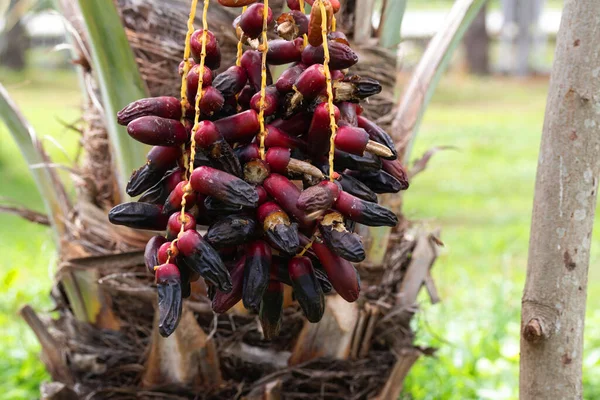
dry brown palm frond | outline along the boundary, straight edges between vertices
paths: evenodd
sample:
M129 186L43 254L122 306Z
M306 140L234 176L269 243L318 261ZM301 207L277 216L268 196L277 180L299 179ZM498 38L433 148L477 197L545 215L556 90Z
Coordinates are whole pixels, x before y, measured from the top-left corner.
M0 205L0 212L5 213L13 214L32 222L42 225L49 226L50 222L47 215L21 206L16 206Z

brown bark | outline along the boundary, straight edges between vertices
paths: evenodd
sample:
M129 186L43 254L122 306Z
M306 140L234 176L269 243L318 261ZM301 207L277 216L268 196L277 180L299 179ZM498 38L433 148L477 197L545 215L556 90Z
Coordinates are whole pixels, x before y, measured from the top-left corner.
M522 301L522 321L520 383L520 396L522 400L582 398L582 384L581 375L587 279L591 238L596 203L598 179L600 171L600 138L598 134L600 99L597 94L600 90L600 24L597 17L600 13L600 2L593 0L566 0L563 14L550 86L537 173L526 283Z
M41 360L45 365L49 373L54 380L70 385L74 384L74 378L67 363L64 349L60 346L58 341L52 336L46 326L32 308L28 304L18 312L32 330L40 343L42 351L41 354Z
M350 357L353 334L359 318L359 311L356 303L348 303L338 295L327 297L325 312L320 322L316 324L305 321L304 326L298 337L289 361L289 365L296 365L315 358L325 356L340 359L345 359Z
M161 337L158 331L158 313L155 314L149 355L146 361L146 367L142 380L142 386L147 389L162 385L189 385L198 390L217 387L222 383L222 379L219 360L215 343L196 322L193 312L186 305L183 309L180 323L178 329L168 338Z
M297 305L286 309L281 337L267 346L262 340L256 319L245 311L214 318L207 298L186 301L180 326L170 338L164 339L157 334L151 305L156 297L140 257L120 266L114 257L131 257L122 254L77 260L78 266L91 268L101 277L97 283L114 301L116 315L123 324L118 334L109 334L66 317L52 323L52 327L70 342L64 347L69 360L74 359L83 352L86 360L93 358L96 364L106 369L102 374L76 374L78 395L103 398L133 396L139 392L148 397L164 398L168 397L193 398L200 396L228 399L248 394L248 399L278 400L281 390L289 397L325 396L333 399L372 398L386 386L381 399L397 398L406 374L418 356L426 352L413 345L414 336L409 324L414 310L399 312L394 302L403 272L402 267L417 260L418 254L409 254L419 233L405 236L393 233L387 272L379 271L375 280L364 279L364 302L338 304L340 297L328 296L328 312L320 324L307 324L300 335L302 317ZM184 0L157 1L119 0L128 35L143 75L154 95L165 94L164 90L173 90L178 84L173 73L180 59L184 34L188 3ZM211 8L210 26L219 37L223 59L232 59L237 41L229 25L240 9ZM383 81L388 75L394 78L394 69L389 70L388 56L375 49L365 49L367 63L360 62L389 89L393 80ZM310 360L288 367L286 362L297 343L328 358ZM358 336L355 330L356 319L361 309L365 310L365 317ZM63 315L70 315L69 304L63 301L58 307ZM284 0L275 0L272 5L274 12ZM370 104L380 106L377 115L386 114L379 102ZM388 333L385 339L378 336L380 330ZM94 206L94 216L103 211ZM382 279L387 283L384 288L378 284ZM342 3L349 9L353 1ZM348 357L352 350L357 359Z
M355 43L360 44L368 43L371 38L373 29L371 20L373 12L374 0L364 0L357 2L355 10L355 15L353 35L354 41Z

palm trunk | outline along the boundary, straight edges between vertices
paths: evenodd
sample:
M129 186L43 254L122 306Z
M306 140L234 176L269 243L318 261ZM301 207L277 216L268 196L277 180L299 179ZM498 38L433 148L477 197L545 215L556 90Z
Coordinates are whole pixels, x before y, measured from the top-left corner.
M38 324L33 327L41 338L55 333L56 346L64 350L61 356L69 358L69 379L80 384L75 388L80 396L92 393L101 398L126 398L142 388L148 396L165 397L169 393L192 399L201 391L207 393L206 398L229 399L240 393L249 399L272 398L278 391L290 398L325 395L333 399L378 397L383 400L398 397L404 378L417 358L429 350L414 346L411 319L414 313L417 294L429 279L429 271L436 257L436 238L402 220L398 229L388 234L382 248L386 250L381 261L375 265L366 263L357 266L363 280L364 295L361 301L348 305L336 295L328 296L328 313L319 324L310 324L302 317L298 306L290 301L285 312L281 336L270 344L263 340L255 316L239 309L222 316L214 316L203 288L195 287L194 294L185 304L185 314L177 331L168 339L161 338L154 329L156 295L144 267L140 244L145 237L132 231L107 228L103 209L116 200L116 195L107 197L95 190L93 178L78 203L77 221L84 221L82 232L87 257L71 259L63 265L62 271L85 271L100 278L93 282L99 289L98 297L107 296L115 319L94 326L77 319L62 281L53 292L61 316L48 328ZM188 2L149 0L142 3L131 0L116 0L117 4L141 73L152 96L177 94L180 80L175 72L182 53ZM373 99L365 113L385 126L390 124L395 74L395 57L389 52L366 47L359 50L363 60L355 73L379 77L388 93ZM229 26L240 10L213 6L209 21L220 42L224 60L233 59L237 40ZM99 125L99 108L90 101L86 114L94 122L94 138L109 138ZM94 159L96 168L103 162L110 171L110 157ZM91 223L102 234L84 233ZM270 1L274 11L283 5L283 1ZM50 365L51 370L63 370L64 365ZM116 179L110 173L103 181ZM351 10L344 9L345 15L352 15Z

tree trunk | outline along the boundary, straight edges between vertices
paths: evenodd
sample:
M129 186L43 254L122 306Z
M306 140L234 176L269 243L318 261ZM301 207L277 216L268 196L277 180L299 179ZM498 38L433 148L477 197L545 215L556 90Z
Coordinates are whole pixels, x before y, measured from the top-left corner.
M499 57L497 66L500 72L507 74L512 74L514 71L515 60L514 43L515 37L517 33L516 24L516 0L501 0L502 7L503 23L500 33L499 42Z
M29 47L29 39L26 31L21 21L18 21L5 33L4 42L0 47L0 64L6 67L17 71L26 67L26 51Z
M486 16L487 6L484 5L475 18L465 35L464 42L466 50L466 55L469 71L471 73L479 75L485 75L489 74L489 44L490 42L486 26Z
M518 34L516 38L516 60L515 71L518 76L527 76L530 72L530 54L532 49L534 24L537 22L534 18L534 0L523 2L517 2L516 22L518 27Z
M598 116L600 84L598 77L600 70L600 23L597 18L600 13L600 2L593 0L566 0L557 42L557 48L550 86L537 173L526 283L522 301L522 324L520 378L520 398L524 400L582 398L582 384L581 375L587 279L591 238L596 202L597 187L600 170L600 137L597 133L600 120Z
M372 22L373 9L375 1L373 0L364 0L358 2L356 5L354 15L355 19L354 21L353 38L355 43L360 44L368 43L371 38L373 29Z
M291 304L286 305L280 336L269 343L264 340L255 314L247 312L239 305L226 315L213 314L204 285L200 281L184 304L181 322L173 335L165 340L159 335L155 318L156 293L152 286L153 279L146 274L142 251L87 257L61 263L53 292L61 318L44 324L35 324L35 317L27 318L38 337L47 341L56 333L56 345L42 347L51 371L65 371L66 377L60 376L80 397L129 398L137 392L148 398L194 398L229 399L243 397L249 400L288 398L325 397L329 399L398 398L407 372L420 355L431 354L432 350L414 346L414 334L411 328L418 290L422 287L437 255L434 236L417 229L406 230L408 223L403 219L398 229L384 245L388 255L378 268L364 264L355 265L363 281L361 301L340 304L342 298L336 294L328 295L327 311L319 324L311 324L303 318L298 304L291 301L291 288L285 289ZM117 0L120 14L139 67L152 95L176 94L182 79L175 74L183 51L189 0ZM73 317L74 303L65 299L65 273L83 272L87 288L92 283L111 299L115 316L121 326L111 332ZM241 9L213 6L209 11L210 28L219 40L223 60L234 60L238 40L230 25ZM361 49L361 65L353 68L353 73L371 72L390 92L395 80L394 58L385 51L374 49ZM92 242L97 252L113 252L116 243L122 242L120 232L111 228L108 233L114 233L109 240L100 234L105 243ZM69 13L69 20L84 39L89 38L77 13ZM83 238L99 236L92 224L69 220L70 226L92 232ZM89 105L86 121L102 119L98 107ZM94 211L91 216L106 222L106 213L90 204ZM281 9L284 0L271 0L273 10ZM105 157L94 164L111 168ZM94 137L108 138L102 126ZM373 119L384 112L381 101ZM80 64L96 69L97 63L85 62ZM351 15L351 2L345 2L345 10ZM88 82L92 81L91 69L86 71ZM62 388L47 388L52 395ZM82 139L89 143L91 136L84 134ZM98 153L98 148L88 147L92 153ZM88 300L83 292L81 302ZM51 349L62 349L54 355ZM63 0L67 6L73 1ZM407 288L406 296L400 292Z
M3 30L0 30L0 65L17 71L26 67L26 52L31 44L22 20L23 10L18 9L19 0L10 0L5 8L6 10ZM2 7L0 7L0 15L3 12Z
M500 45L498 67L501 72L523 76L530 74L534 66L538 64L533 58L541 43L543 43L543 37L540 33L537 25L543 9L544 4L544 0L530 0L526 1L510 0L502 0L502 10L504 20L500 36Z

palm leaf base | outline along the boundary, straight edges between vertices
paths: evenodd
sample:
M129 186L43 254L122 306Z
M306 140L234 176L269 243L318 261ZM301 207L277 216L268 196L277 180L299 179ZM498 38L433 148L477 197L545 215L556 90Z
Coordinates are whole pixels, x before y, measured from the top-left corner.
M357 266L362 279L362 295L356 303L348 304L335 294L328 296L326 313L319 324L308 323L288 292L281 333L273 341L264 341L257 315L250 314L239 305L225 315L214 315L202 284L195 285L191 298L185 302L181 323L174 334L166 339L157 334L155 319L156 293L153 280L145 270L141 249L147 237L142 233L107 225L106 210L119 201L112 174L97 175L111 170L107 151L100 151L92 145L107 140L98 111L89 101L85 118L89 123L84 136L88 158L84 164L84 180L70 231L81 251L65 250L52 294L59 317L55 319L40 317L26 306L21 313L42 344L42 357L54 381L41 386L42 399L85 399L305 399L315 397L326 399L396 399L401 391L404 378L419 356L431 354L433 350L414 346L414 334L410 326L420 288L425 287L434 303L438 298L429 273L437 254L435 235L415 227L403 220L397 229L383 238L366 236L366 247L379 253ZM145 1L117 0L117 4L140 70L151 95L177 95L179 80L175 72L181 57L188 1ZM378 78L386 90L365 105L365 114L385 128L391 123L396 60L383 50L368 46L358 49L363 61L353 69L354 73ZM212 31L218 33L224 60L233 59L237 40L230 27L237 13L224 8L213 7L210 18ZM64 13L77 31L82 31L75 14ZM272 7L281 7L283 0L274 0Z
M317 396L327 399L395 399L400 392L404 378L419 356L432 353L432 349L415 347L410 322L416 310L415 296L424 285L435 302L436 296L428 274L436 255L436 239L429 233L410 229L392 234L384 266L358 264L362 278L362 295L356 303L347 303L335 294L327 296L327 308L323 320L317 324L307 323L296 303L288 299L280 335L271 342L263 339L257 317L238 306L224 315L213 314L201 284L197 285L191 298L185 302L183 318L175 333L167 339L161 337L156 330L154 307L156 296L152 280L144 269L142 252L136 252L69 260L73 269L97 272L99 290L111 300L111 313L119 324L104 327L99 317L94 324L76 319L60 280L52 292L60 318L40 320L28 307L25 318L43 344L43 359L55 381L62 383L60 393L70 390L78 397L105 399L153 398L226 399L301 399ZM45 386L41 393L50 392Z

